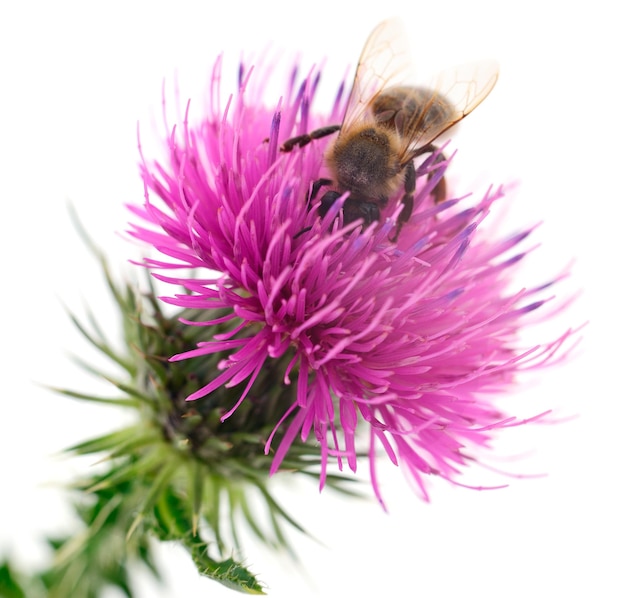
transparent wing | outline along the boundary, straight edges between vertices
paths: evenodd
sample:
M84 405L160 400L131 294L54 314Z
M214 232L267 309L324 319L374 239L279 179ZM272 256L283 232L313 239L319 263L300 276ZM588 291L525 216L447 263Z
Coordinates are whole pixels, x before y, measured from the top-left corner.
M409 45L404 27L399 19L391 19L382 22L374 29L368 38L360 56L343 123L344 128L364 118L371 100L385 88L391 85L400 85L410 80L411 62Z
M405 143L404 151L408 154L429 144L475 109L489 94L495 85L498 77L498 64L493 61L482 61L467 64L440 72L429 86L412 88L415 95L415 109L409 117L404 120L400 134Z

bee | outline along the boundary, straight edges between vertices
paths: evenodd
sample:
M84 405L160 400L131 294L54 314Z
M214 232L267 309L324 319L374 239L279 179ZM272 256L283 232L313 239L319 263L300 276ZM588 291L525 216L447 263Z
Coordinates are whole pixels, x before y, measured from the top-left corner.
M365 227L380 220L381 211L402 189L401 208L391 242L397 241L401 228L412 216L417 177L427 174L415 166L416 157L434 153L437 164L446 158L432 142L475 109L493 89L498 77L498 64L488 61L472 63L442 72L426 87L406 84L411 65L406 35L398 19L381 22L370 35L361 54L343 120L340 125L331 125L285 140L280 150L288 153L296 147L302 147L315 140L338 133L326 151L325 160L333 179L320 179L313 184L309 199L310 203L322 187L331 187L321 198L318 213L323 217L336 200L348 191L348 196L343 205L343 224L361 219ZM433 189L434 202L440 203L446 196L445 181L442 177ZM433 169L429 169L428 177L433 176Z

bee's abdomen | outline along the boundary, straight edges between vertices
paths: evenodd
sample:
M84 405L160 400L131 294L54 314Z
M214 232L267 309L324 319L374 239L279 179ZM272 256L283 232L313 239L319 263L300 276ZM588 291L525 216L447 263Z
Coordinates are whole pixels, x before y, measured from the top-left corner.
M440 128L451 119L455 110L445 97L436 91L428 88L403 86L387 88L375 98L370 106L377 123L386 128L395 131L403 137L412 138L419 135L425 130Z

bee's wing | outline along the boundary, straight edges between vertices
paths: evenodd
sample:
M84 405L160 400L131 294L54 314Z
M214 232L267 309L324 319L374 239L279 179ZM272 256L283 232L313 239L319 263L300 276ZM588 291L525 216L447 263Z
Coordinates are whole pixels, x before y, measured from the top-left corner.
M368 38L360 56L352 88L348 101L343 123L343 127L348 128L354 123L362 120L372 99L386 87L406 83L410 78L411 63L409 46L404 28L399 19L391 19L382 22L374 29Z
M419 96L421 108L415 111L412 117L405 122L400 133L406 145L404 149L407 155L422 147L426 146L470 113L488 96L498 79L498 64L494 61L480 61L445 70L438 75L428 87L415 88Z

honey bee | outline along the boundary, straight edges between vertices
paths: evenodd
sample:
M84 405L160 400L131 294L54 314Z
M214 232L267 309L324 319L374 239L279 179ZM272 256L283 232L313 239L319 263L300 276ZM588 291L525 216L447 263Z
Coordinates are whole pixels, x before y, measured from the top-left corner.
M313 184L309 200L313 200L322 186L332 187L322 197L318 212L323 217L339 197L350 192L343 206L343 224L361 219L365 227L380 220L381 211L403 187L402 206L391 242L397 241L401 228L412 217L416 179L426 173L415 166L415 158L425 154L435 154L436 163L446 159L432 142L475 109L493 89L498 76L498 65L490 61L472 63L440 73L430 85L415 87L406 83L410 66L407 38L399 19L381 22L369 36L360 57L342 125L331 125L288 139L281 147L281 151L287 152L334 133L339 133L326 151L325 160L333 179L320 179ZM440 203L446 196L445 181L442 177L433 189L434 202ZM430 168L429 177L434 173Z

